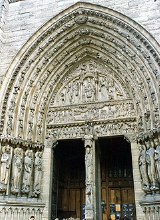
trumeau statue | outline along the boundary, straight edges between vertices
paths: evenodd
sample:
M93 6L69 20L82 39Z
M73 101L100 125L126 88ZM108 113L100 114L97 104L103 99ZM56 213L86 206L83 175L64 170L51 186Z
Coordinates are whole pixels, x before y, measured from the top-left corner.
M22 174L23 164L23 150L20 148L15 148L14 153L12 167L12 175L11 190L12 193L19 193L20 191L21 178Z
M1 173L0 178L0 191L4 190L6 187L3 186L6 185L7 185L9 177L9 173L11 161L11 149L9 145L5 146L2 147L1 162L1 168L0 172L1 171L0 175Z
M86 168L86 183L91 183L92 179L92 155L91 148L92 147L88 146L86 148L85 160Z
M40 194L41 183L42 171L42 152L37 152L35 153L35 157L34 172L34 181L33 192L33 196L36 197Z
M27 193L27 195L30 191L31 181L32 174L33 164L33 152L32 150L28 150L25 152L24 165L24 171L23 176L22 187L22 191L23 193Z

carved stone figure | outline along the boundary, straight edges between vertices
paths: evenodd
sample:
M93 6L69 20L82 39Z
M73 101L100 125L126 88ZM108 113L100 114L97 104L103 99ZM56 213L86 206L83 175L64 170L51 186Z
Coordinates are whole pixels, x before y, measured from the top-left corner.
M95 97L95 87L94 82L90 79L92 78L87 78L86 82L84 82L84 89L85 101L94 101Z
M114 100L115 98L115 85L113 79L110 79L108 83L108 88L109 96L109 100Z
M11 160L11 149L9 145L7 146L3 146L2 148L1 163L1 168L0 183L0 190L2 190L6 188L6 187L3 186L6 185L7 185L9 177L9 172Z
M71 104L73 101L73 87L72 83L69 83L68 87L66 89L66 95L65 93L66 97L66 104Z
M155 149L151 146L150 145L150 144L147 140L145 143L147 149L146 154L146 158L147 166L148 170L147 168L149 178L151 185L150 189L152 190L156 190L158 189L156 181L155 163L155 157L154 159Z
M78 81L74 83L73 88L73 103L78 103L80 98L80 93L79 95L80 91L80 86Z
M108 93L108 84L107 79L103 77L100 81L100 89L99 87L100 95L100 99L101 101L105 101L109 100Z
M140 146L140 151L139 158L138 163L139 161L139 166L142 182L144 192L145 191L149 191L149 181L147 173L147 169L146 156L146 151L145 146L141 145Z
M28 150L25 152L24 165L24 171L22 185L22 192L25 193L29 193L30 191L31 179L32 175L33 163L33 154L32 150Z
M41 181L42 173L42 152L36 152L35 155L34 171L34 181L33 192L33 196L36 197L40 194Z
M20 190L21 177L22 173L23 163L23 150L20 148L16 148L14 151L13 161L12 168L12 177L11 192L14 193L18 193Z
M89 140L87 140L86 150L85 159L86 173L86 184L89 183L91 183L92 179L92 149L91 151L92 146L92 142Z
M155 142L156 147L155 154L155 160L156 172L158 181L160 184L160 145L158 139L156 139Z

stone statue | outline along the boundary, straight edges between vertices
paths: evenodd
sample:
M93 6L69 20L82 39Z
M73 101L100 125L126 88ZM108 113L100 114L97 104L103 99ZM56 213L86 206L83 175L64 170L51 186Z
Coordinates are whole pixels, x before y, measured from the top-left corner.
M87 145L86 148L85 160L86 172L86 184L89 183L91 183L92 179L92 156L91 145Z
M22 191L23 193L27 193L27 195L30 191L31 179L32 175L33 163L33 154L32 150L28 150L25 152L24 165L24 171L22 185Z
M146 156L146 151L145 146L141 145L140 144L140 148L139 161L138 159L139 165L140 173L142 181L143 189L145 191L149 191L149 181L147 173L147 169Z
M151 184L151 188L149 189L153 190L157 190L158 188L156 183L156 179L155 164L155 157L154 159L155 153L155 149L151 146L150 145L150 144L147 140L145 143L147 149L146 154L146 158L147 166L148 170L147 168L149 180Z
M16 148L14 151L13 161L12 168L12 177L11 192L13 193L17 193L20 191L20 187L21 179L23 164L22 166L23 160L23 150L20 148Z
M7 185L9 177L9 172L11 160L11 149L9 145L5 146L2 147L1 163L1 168L0 183L1 183L0 190L5 189L3 188L7 188L3 186L6 185Z
M40 194L41 181L42 173L42 152L36 152L35 155L35 161L34 176L34 181L33 192L33 196L36 197Z
M155 151L155 160L156 172L158 181L160 184L160 145L158 139L155 139L156 150Z

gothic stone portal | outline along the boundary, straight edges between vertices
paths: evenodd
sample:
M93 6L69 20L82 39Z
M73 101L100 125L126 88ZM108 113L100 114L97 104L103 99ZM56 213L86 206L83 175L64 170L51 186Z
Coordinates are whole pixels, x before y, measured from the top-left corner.
M33 211L37 218L49 220L50 190L49 184L51 171L50 147L59 140L83 139L85 150L85 169L88 174L85 179L85 218L89 220L94 218L97 220L96 210L100 210L95 202L96 198L100 197L96 189L96 177L97 173L96 166L97 161L92 159L99 157L93 157L96 153L96 139L112 136L123 136L130 140L134 165L133 174L135 179L135 195L136 207L139 219L143 219L144 215L149 219L160 213L159 206L160 202L159 195L160 182L159 161L159 144L160 140L159 115L160 103L159 96L159 68L160 64L159 47L155 41L141 26L119 13L112 10L95 5L80 2L55 17L48 22L30 38L16 57L5 76L2 88L0 115L1 147L0 191L2 204L2 211L0 217L5 219L7 215L13 216L15 212L14 219L24 214L24 220L28 219L28 212ZM141 204L144 210L139 206L139 202L146 193L146 199ZM30 169L29 175L23 167L29 163ZM140 155L136 140L139 133ZM24 202L21 207L18 202L23 196ZM14 163L18 160L20 167L19 171ZM12 200L14 196L16 202L13 206ZM42 162L38 168L38 161ZM39 182L42 176L42 184ZM49 174L44 176L43 172ZM43 199L41 204L41 195ZM30 202L32 196L32 204Z

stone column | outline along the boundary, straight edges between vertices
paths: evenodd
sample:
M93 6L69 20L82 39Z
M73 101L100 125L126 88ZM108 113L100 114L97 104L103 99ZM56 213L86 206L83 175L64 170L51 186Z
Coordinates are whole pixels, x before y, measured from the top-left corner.
M43 176L42 189L43 187L42 195L43 203L44 201L46 205L43 213L42 218L43 220L47 220L51 219L51 208L52 184L52 180L53 156L53 150L57 144L57 141L51 139L46 141L43 156Z
M141 179L139 169L138 160L139 150L138 146L136 142L136 140L132 139L131 140L131 147L132 159L133 175L134 185L135 199L136 213L138 216L136 217L140 220L146 219L144 218L144 214L142 208L139 203L143 196L143 192L141 183Z
M96 198L95 181L95 142L93 138L93 135L87 135L84 137L85 143L85 158L86 176L86 182L85 180L86 188L86 194L85 211L85 219L87 220L91 220L96 219L93 217L97 214L95 213L96 207Z

